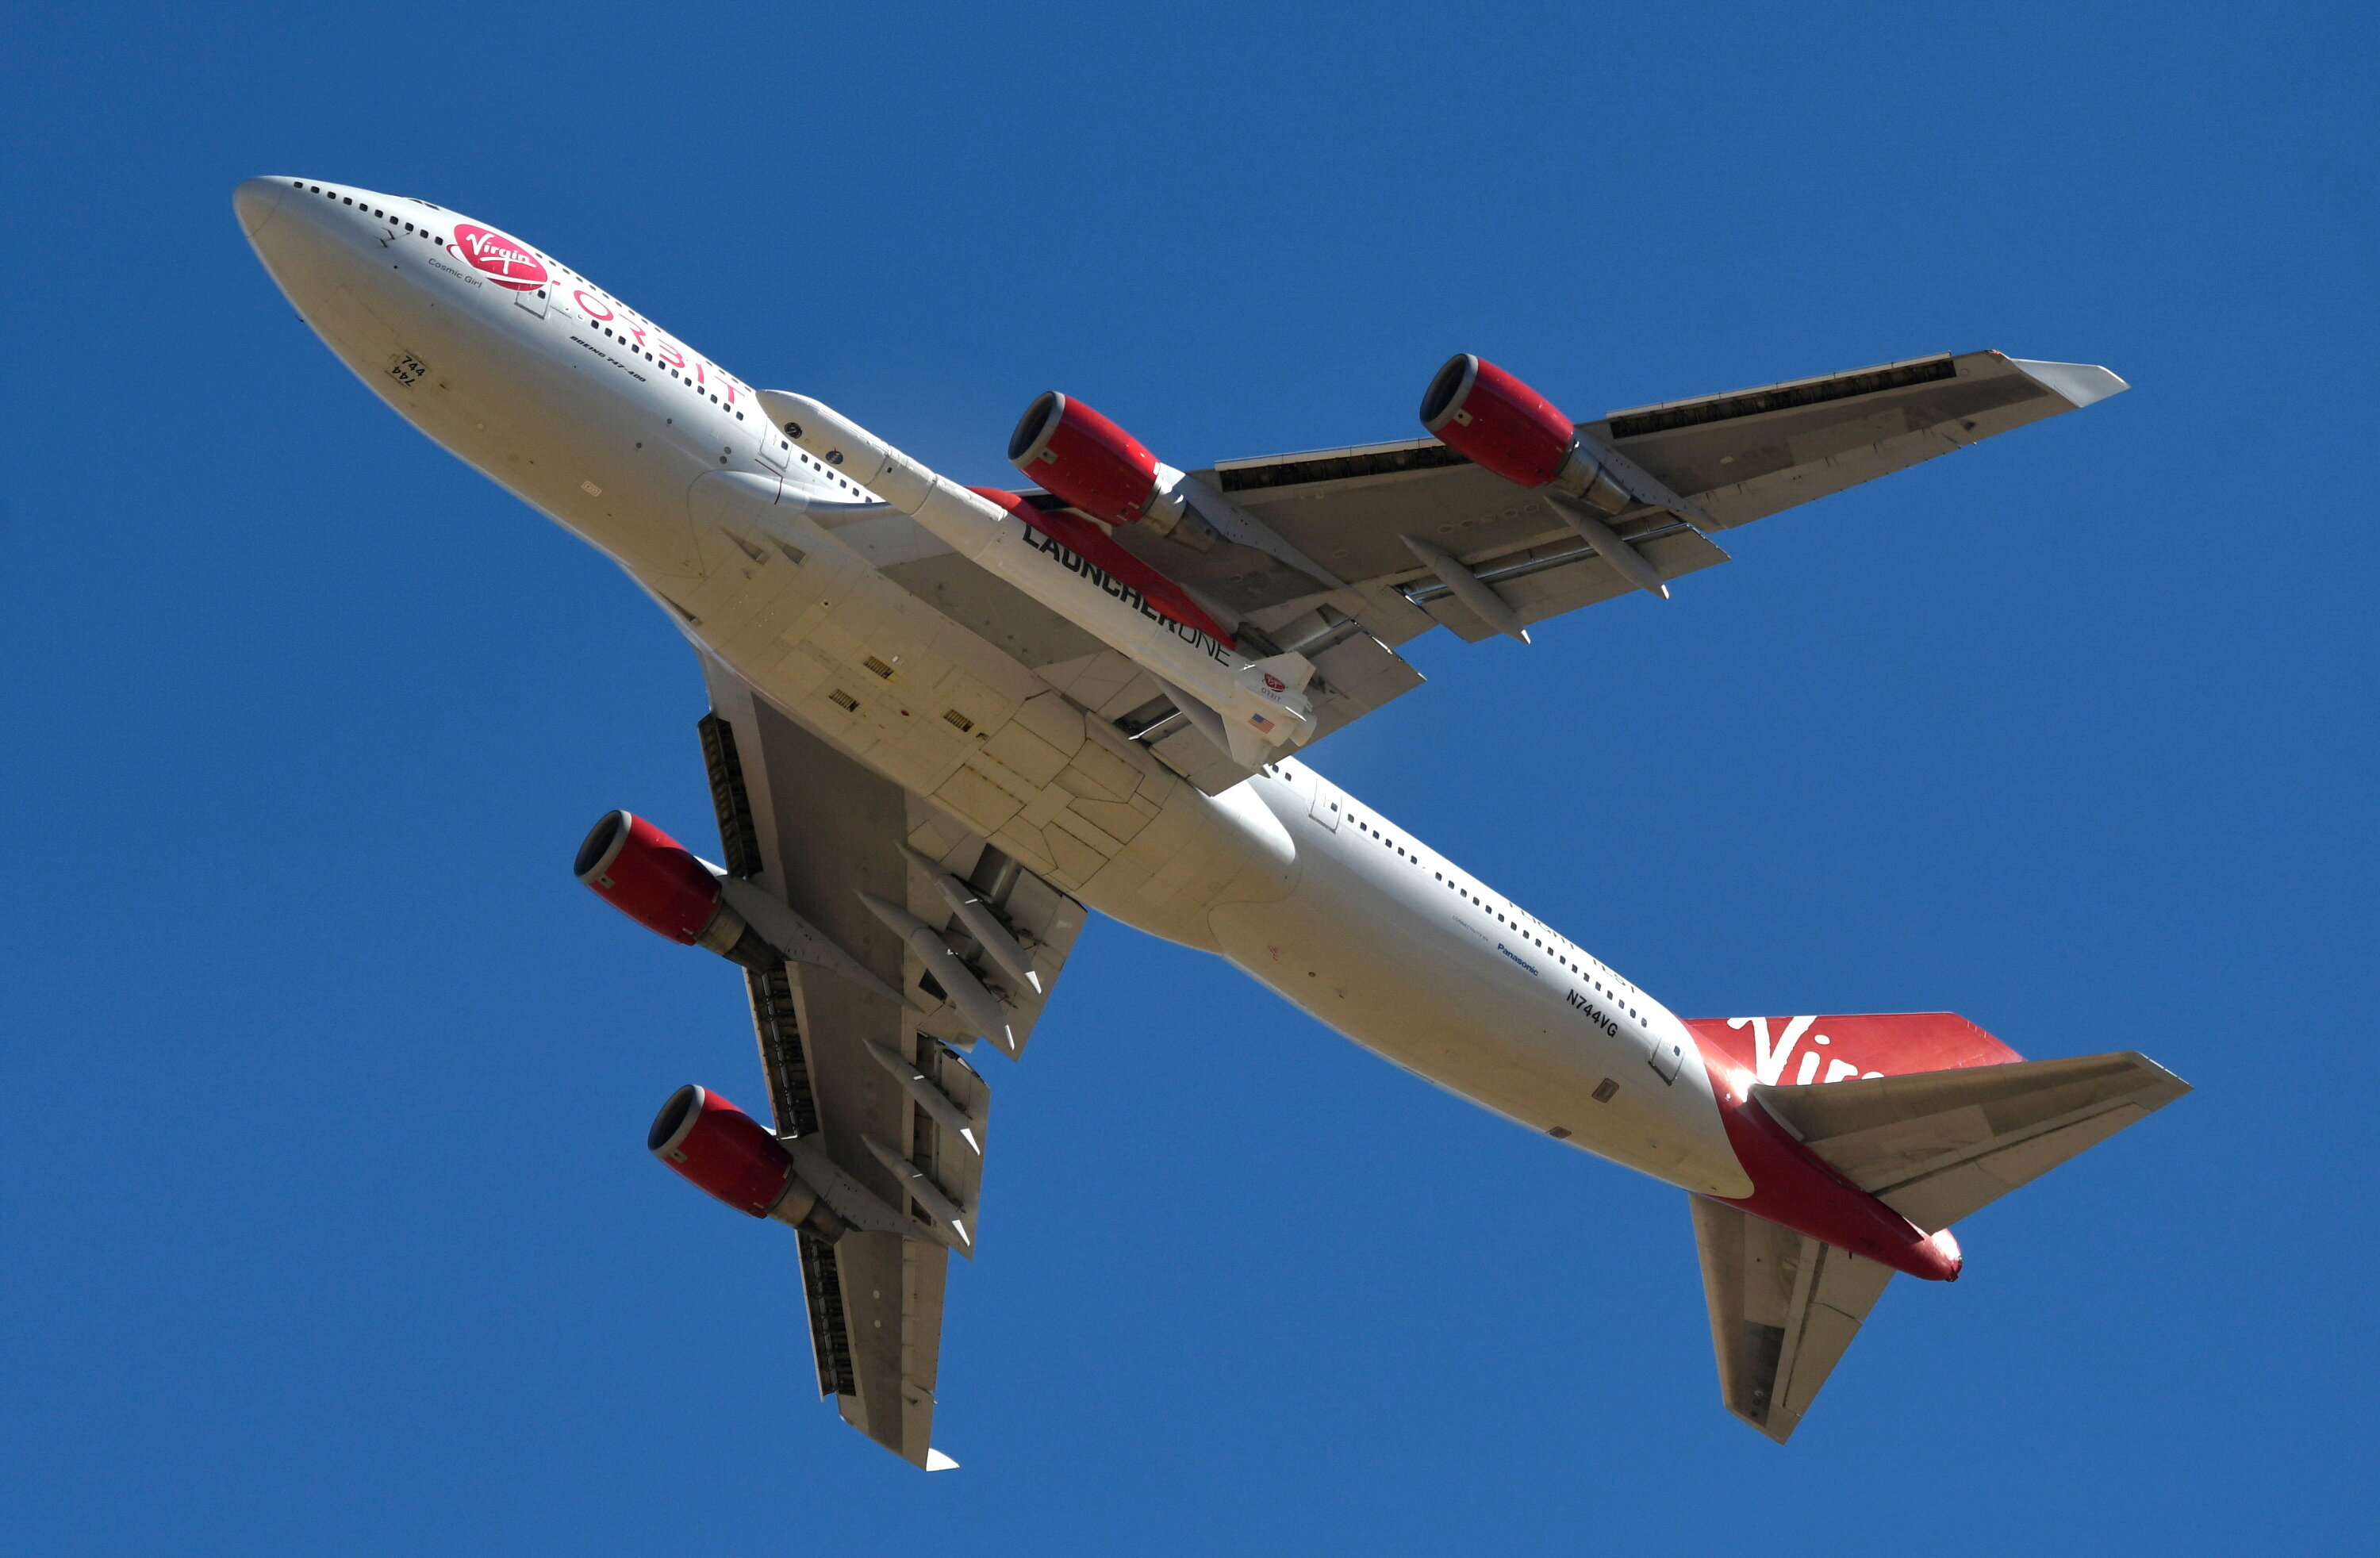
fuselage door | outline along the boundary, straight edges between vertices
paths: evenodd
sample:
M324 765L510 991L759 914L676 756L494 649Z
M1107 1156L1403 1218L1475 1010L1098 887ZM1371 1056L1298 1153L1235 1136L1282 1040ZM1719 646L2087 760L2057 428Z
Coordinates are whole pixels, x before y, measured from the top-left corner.
M513 296L516 306L539 317L544 317L547 311L549 297L552 285L550 278L533 288L514 291Z
M1338 831L1342 800L1330 784L1310 770L1305 770L1313 783L1313 793L1310 807L1310 817L1322 824L1325 829L1333 833Z
M1648 1063L1665 1083L1673 1085L1683 1065L1686 1047L1691 1041L1682 1025L1673 1020L1663 1022L1658 1020L1649 1027L1648 1036L1651 1048Z
M763 419L759 423L759 454L761 460L771 468L782 473L788 470L792 457L793 447L783 432Z

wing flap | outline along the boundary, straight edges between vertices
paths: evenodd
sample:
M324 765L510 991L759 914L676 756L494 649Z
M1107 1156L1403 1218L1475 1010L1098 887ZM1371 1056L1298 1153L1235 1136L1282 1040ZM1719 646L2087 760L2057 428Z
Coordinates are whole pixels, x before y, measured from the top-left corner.
M1586 542L1567 529L1521 551L1471 563L1476 576L1509 604L1525 626L1633 591L1636 587ZM1621 536L1666 581L1730 560L1729 554L1687 524L1662 516L1640 515L1618 522ZM1448 586L1425 571L1402 587L1404 597L1467 641L1476 642L1499 631L1455 598Z

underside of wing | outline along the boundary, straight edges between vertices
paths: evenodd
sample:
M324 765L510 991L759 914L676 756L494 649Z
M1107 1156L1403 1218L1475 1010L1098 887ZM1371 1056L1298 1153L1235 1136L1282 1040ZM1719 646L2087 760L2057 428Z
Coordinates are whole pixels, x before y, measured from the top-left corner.
M1675 490L1692 496L1724 528L1732 528L2107 397L2128 387L2104 367L2014 359L1997 351L1982 351L1922 359L1618 412L1587 427Z
M820 1385L848 1422L917 1465L940 1464L931 1438L948 1253L974 1254L990 1089L969 1060L984 1024L957 987L969 979L1000 1006L1011 1055L1021 1051L1085 919L1081 905L783 716L716 663L704 662L713 707L701 730L728 874L783 905L859 972L797 957L746 974L778 1133L805 1164L821 1157L859 1193L902 1213L904 1232L855 1229L831 1243L808 1230L798 1235L811 1341Z
M1614 476L1614 499L1593 513L1548 486L1525 487L1475 462L1439 436L1220 463L1183 478L1177 512L1123 524L1096 520L1049 492L1026 493L1027 510L1061 517L1092 544L1169 583L1253 658L1298 653L1316 668L1309 691L1324 736L1415 688L1422 679L1397 649L1439 625L1471 642L1500 634L1525 639L1530 626L1620 595L1667 592L1670 582L1728 560L1717 533L2102 398L2126 386L2104 368L2018 359L1986 351L1925 358L1616 412L1595 422L1556 424ZM814 506L812 516L906 588L1015 658L1211 794L1250 772L1199 730L1198 710L1184 709L1148 671L880 505Z
M2104 368L2020 360L1987 351L1922 359L1614 413L1577 428L1651 492L1666 491L1690 501L1670 509L1650 500L1611 520L1610 528L1666 580L1726 559L1706 536L2096 400L2126 387ZM1582 539L1546 498L1488 472L1435 438L1220 463L1208 475L1222 493L1362 589L1389 584L1427 619L1402 615L1391 600L1367 599L1366 621L1391 647L1437 620L1473 639L1495 630L1441 592L1400 541L1409 533L1443 547L1492 584L1526 623L1630 590L1630 579ZM1204 563L1209 588L1228 591L1233 606L1258 614L1305 594L1292 570L1261 568L1244 549ZM1175 566L1200 568L1176 551Z
M2116 394L2124 383L2100 367L2022 360L1986 351L1927 358L1613 413L1577 431L1623 465L1685 500L1685 514L1647 502L1611 519L1609 529L1667 581L1727 559L1707 536ZM1224 494L1358 586L1364 624L1390 647L1439 622L1471 640L1499 631L1416 562L1401 539L1415 534L1456 556L1527 624L1638 588L1547 500L1482 469L1435 438L1220 463L1208 475ZM1313 592L1290 571L1241 551L1204 564L1210 588L1228 591L1232 605L1262 615ZM1134 538L1147 554L1166 550L1151 538ZM1202 566L1171 554L1168 566Z
M1691 1203L1723 1397L1730 1411L1780 1444L1791 1435L1893 1274L1890 1269L1725 1205L1695 1196Z
M1344 609L1391 649L1439 625L1473 642L1502 630L1463 602L1439 574L1416 559L1409 535L1455 557L1526 625L1633 591L1638 587L1582 535L1545 494L1524 491L1431 438L1262 460L1223 462L1210 477L1229 498L1341 571L1355 589L1326 605L1326 613ZM1609 529L1666 582L1727 560L1727 555L1691 523L1675 515L1641 505L1611 518ZM1297 580L1267 572L1249 606L1259 622L1314 608L1312 585L1276 603L1264 597L1293 589Z

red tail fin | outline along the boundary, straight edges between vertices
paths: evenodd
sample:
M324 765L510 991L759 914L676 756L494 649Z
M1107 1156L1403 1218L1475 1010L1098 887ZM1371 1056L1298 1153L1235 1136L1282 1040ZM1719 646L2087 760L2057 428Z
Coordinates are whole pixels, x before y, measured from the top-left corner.
M1890 1076L2018 1062L2023 1057L1970 1021L1951 1012L1690 1019L1688 1023L1706 1050L1724 1053L1755 1073L1760 1082L1774 1085L1810 1085L1863 1077Z

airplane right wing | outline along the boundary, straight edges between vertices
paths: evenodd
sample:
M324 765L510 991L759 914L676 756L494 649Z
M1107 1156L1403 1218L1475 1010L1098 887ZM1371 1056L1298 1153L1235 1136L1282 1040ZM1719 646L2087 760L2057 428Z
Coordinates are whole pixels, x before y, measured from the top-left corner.
M1220 463L1200 475L1222 496L1355 587L1355 600L1335 602L1310 578L1265 550L1181 526L1164 537L1128 525L1116 533L1134 551L1285 641L1320 627L1342 608L1390 649L1437 624L1473 642L1499 632L1404 542L1411 535L1449 553L1524 625L1630 592L1638 586L1561 518L1545 499L1480 468L1436 437ZM1611 413L1577 430L1610 453L1642 497L1609 528L1665 581L1729 559L1708 536L2104 398L2127 387L2103 367L2023 360L1985 351L1936 356ZM1302 620L1320 605L1324 621Z
M1729 560L1715 534L2119 392L2124 382L2100 367L2017 359L1985 351L1931 357L1637 408L1571 428L1623 484L1623 507L1598 519L1487 469L1436 437L1221 462L1187 474L1182 514L1167 520L1101 525L1104 541L1183 590L1253 658L1301 654L1316 670L1307 690L1323 736L1420 685L1397 647L1439 625L1472 642L1650 587ZM1251 772L1208 740L1148 670L960 554L884 504L808 503L808 516L909 590L1002 650L1210 794L1231 786ZM1094 524L1055 493L1031 491L1024 501L1086 528Z

